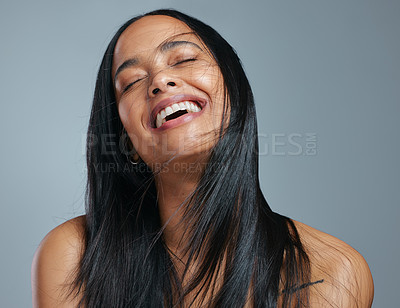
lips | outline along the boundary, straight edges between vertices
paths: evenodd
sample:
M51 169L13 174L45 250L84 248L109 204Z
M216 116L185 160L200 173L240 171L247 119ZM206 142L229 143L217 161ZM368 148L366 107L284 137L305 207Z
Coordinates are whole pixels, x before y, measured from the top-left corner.
M172 126L164 123L171 124L176 121L178 123L183 121L177 121L181 117L190 117L186 114L192 115L194 113L200 113L205 106L207 102L206 100L197 96L190 95L180 94L161 100L155 107L151 112L150 121L150 126L155 129L159 129L165 126Z

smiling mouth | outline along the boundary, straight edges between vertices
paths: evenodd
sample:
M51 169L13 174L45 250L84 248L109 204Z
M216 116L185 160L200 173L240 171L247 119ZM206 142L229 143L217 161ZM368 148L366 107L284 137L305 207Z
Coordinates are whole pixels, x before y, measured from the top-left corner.
M157 128L161 127L163 124L169 121L180 117L186 114L199 112L202 110L199 105L196 101L190 101L186 100L188 101L184 101L177 103L175 103L161 110L157 113L156 118L154 122L154 127Z

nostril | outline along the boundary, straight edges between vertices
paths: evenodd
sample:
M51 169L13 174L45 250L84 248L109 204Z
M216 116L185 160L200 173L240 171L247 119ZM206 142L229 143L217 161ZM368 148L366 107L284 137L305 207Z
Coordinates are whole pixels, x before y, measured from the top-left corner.
M161 91L160 88L156 87L158 88L154 88L152 91L152 95L153 93L154 95ZM171 81L167 83L167 86L171 86L172 87L176 86L176 83Z

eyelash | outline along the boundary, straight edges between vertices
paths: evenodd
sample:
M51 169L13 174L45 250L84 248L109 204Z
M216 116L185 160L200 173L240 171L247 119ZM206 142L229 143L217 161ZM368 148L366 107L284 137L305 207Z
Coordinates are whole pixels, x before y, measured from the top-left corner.
M129 91L129 88L138 82L144 79L145 78L142 78L138 79L127 85L124 89L122 93L125 93L128 89Z
M193 62L197 60L196 58L190 58L186 59L179 61L172 65L175 66L185 63L189 62ZM145 78L140 78L129 84L125 87L122 93L125 93L128 89L129 91L129 88L138 82L144 79Z
M198 60L195 58L189 58L187 59L186 59L179 61L172 66L174 66L188 62L192 62Z

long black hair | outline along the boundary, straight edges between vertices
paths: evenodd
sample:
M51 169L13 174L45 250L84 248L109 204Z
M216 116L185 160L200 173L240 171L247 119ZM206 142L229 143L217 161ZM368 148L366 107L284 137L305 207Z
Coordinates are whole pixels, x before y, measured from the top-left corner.
M174 10L157 10L129 20L117 31L107 48L98 73L87 139L87 159L88 175L86 213L85 246L73 286L81 298L80 305L87 307L175 307L192 306L183 301L188 294L204 305L211 307L243 307L248 299L256 307L275 307L278 302L284 307L308 306L308 289L298 287L308 283L310 278L309 260L302 246L296 227L291 220L272 211L260 189L258 173L258 148L256 115L252 91L239 59L233 48L213 29L199 20ZM163 240L153 174L142 162L132 168L120 144L124 129L118 114L111 73L114 49L121 34L128 26L147 15L166 15L184 22L201 40L211 53L222 74L229 108L229 123L208 157L208 162L196 189L185 209L185 220L190 221L188 257L185 270L195 261L200 265L187 284L183 284L177 273L169 251ZM223 278L216 288L216 276ZM204 294L212 294L206 301Z

